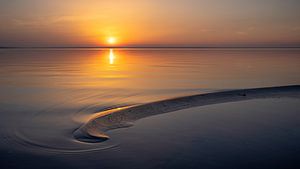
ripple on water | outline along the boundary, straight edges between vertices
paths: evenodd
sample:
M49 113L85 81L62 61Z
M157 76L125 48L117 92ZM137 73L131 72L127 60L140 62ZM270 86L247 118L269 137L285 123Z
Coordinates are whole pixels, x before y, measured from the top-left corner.
M0 133L3 133L1 141L5 142L6 139L9 144L2 144L5 145L11 145L13 149L19 150L27 152L27 151L35 153L63 153L70 154L81 153L85 153L104 150L113 148L118 147L119 143L114 140L110 140L105 142L94 143L90 143L82 142L74 138L73 135L74 130L78 128L81 124L88 119L77 120L73 120L75 119L82 118L83 113L87 115L87 116L96 110L107 109L95 104L96 105L87 106L82 108L78 111L71 110L65 111L60 110L55 106L49 109L36 113L27 113L19 123L14 124L10 127L5 129L6 131Z

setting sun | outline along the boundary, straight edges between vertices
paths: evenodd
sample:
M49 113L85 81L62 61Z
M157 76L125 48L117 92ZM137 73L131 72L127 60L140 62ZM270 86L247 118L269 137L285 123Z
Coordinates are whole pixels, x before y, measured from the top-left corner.
M105 169L141 168L152 169L162 168L166 169L189 168L196 169L241 168L300 169L300 12L300 0L48 0L0 0L0 168L17 169L23 168L30 169L45 168L80 169L84 168Z
M114 37L109 37L107 40L108 44L112 44L111 45L116 43L116 38Z

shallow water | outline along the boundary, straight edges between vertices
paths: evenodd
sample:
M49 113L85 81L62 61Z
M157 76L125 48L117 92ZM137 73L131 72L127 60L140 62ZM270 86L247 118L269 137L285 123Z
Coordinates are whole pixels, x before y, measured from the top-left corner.
M167 114L150 117L136 122L134 126L128 129L122 129L109 132L110 136L121 143L118 150L113 150L115 158L125 163L127 161L122 158L130 158L128 168L138 168L142 165L146 165L142 168L210 168L297 168L299 165L300 153L300 114L299 99L259 99L255 100L220 104L182 110ZM108 163L108 167L114 166ZM137 159L140 161L135 161L131 159ZM116 167L122 167L115 164Z
M228 161L215 165L213 161L222 159L217 153L228 153L229 149L223 149L215 146L224 139L223 133L215 133L216 140L210 146L197 142L188 144L183 138L197 139L204 136L192 129L198 129L204 126L197 126L199 117L191 113L181 120L186 121L184 126L178 126L177 119L172 119L172 115L167 114L165 120L160 122L160 115L153 123L147 123L147 119L139 121L131 128L112 131L116 136L102 143L82 143L73 138L73 132L90 118L90 114L113 108L144 103L181 96L233 89L300 84L300 50L294 49L257 49L179 50L140 49L136 50L123 49L87 50L78 49L66 50L21 50L0 50L0 134L1 166L16 168L34 168L47 167L51 168L61 166L79 168L83 167L96 168L117 168L122 167L139 168L145 165L151 167L172 168L189 164L193 165L205 163L206 168L216 168L222 166L231 166L232 162ZM288 112L284 118L298 123L299 99L288 101L265 101L249 106L247 117L251 112L253 107L260 107L266 104L272 104L271 108L267 107L266 110L277 113ZM261 135L257 136L257 143L251 144L249 150L239 145L235 148L239 149L233 158L253 150L252 154L258 151L260 144L266 144L262 141L271 141L277 138L276 131L265 130L261 121L261 130L272 136L267 140L259 140ZM281 125L276 120L272 124L284 130L294 130L290 127L296 127L292 140L299 139L299 126ZM177 156L182 146L195 147L195 151L207 147L202 154L198 155L191 148L184 151L187 155ZM220 106L214 110L229 118L234 116L225 114L231 109ZM239 138L234 137L227 142L231 145L243 138L246 143L249 136L239 136ZM161 149L167 139L170 146L167 151ZM299 144L292 143L289 148L293 148L300 152ZM221 121L206 126L222 127ZM284 104L285 110L278 110L274 106ZM188 129L173 133L172 128ZM285 139L279 145L289 143L289 139ZM234 122L243 123L243 119L238 119ZM173 165L169 163L170 159L176 160ZM252 120L260 120L257 114ZM165 128L164 124L169 124L169 129ZM245 104L231 103L238 106ZM115 160L121 162L115 165ZM197 109L196 113L203 112ZM285 147L278 151L284 151ZM230 131L230 126L226 126Z

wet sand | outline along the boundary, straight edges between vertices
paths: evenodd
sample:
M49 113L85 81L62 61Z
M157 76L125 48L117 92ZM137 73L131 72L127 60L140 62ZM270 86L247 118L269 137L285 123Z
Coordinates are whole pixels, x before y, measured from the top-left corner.
M282 98L280 97L289 98L300 98L300 85L295 85L293 86L271 87L261 88L247 89L227 91L203 94L190 96L182 97L160 101L134 106L119 108L112 110L96 113L98 114L81 127L74 132L74 137L80 141L89 142L105 141L110 137L103 133L109 130L121 128L126 127L130 127L134 121L151 116L175 111L194 107L198 106L202 106L221 103L234 102L246 100L266 98Z

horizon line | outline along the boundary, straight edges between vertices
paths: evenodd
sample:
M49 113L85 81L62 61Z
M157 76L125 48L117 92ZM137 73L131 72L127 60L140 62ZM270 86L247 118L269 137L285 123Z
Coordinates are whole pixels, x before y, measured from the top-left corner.
M174 49L178 48L178 49L182 48L183 49L207 49L211 48L212 49L225 48L223 49L230 48L255 48L300 48L300 46L0 46L0 49L56 49L54 48L60 49L58 48L65 49L69 49L67 48L74 49L78 48L87 49L106 49L110 48L121 49L127 49L125 48L131 49L135 49L133 48L140 49L156 49L154 48L161 49L168 49L166 48Z

